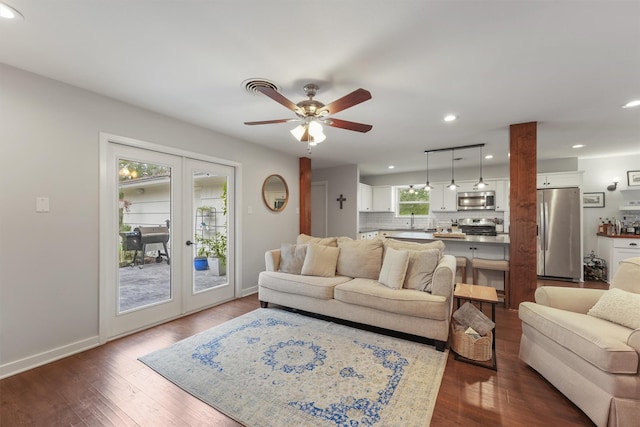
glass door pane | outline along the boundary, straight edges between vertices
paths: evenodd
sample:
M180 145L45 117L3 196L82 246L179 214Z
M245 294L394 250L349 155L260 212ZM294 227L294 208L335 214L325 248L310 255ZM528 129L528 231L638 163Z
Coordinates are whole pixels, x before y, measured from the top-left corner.
M171 273L171 192L172 168L167 166L124 158L118 158L118 202L117 206L119 222L118 291L117 312L122 313L166 302L172 298Z
M227 283L226 267L227 263L227 180L226 176L216 175L206 171L192 170L194 218L194 242L192 254L194 266L193 270L193 292L197 293Z
M190 238L187 261L184 265L185 274L184 285L190 284L190 288L184 290L184 311L191 311L231 299L234 295L233 262L232 252L233 244L233 190L233 182L234 169L224 165L192 159L185 159L185 185L189 186L185 191L185 196L190 193L190 213L184 215L192 217L191 221L186 222L188 229L184 231Z

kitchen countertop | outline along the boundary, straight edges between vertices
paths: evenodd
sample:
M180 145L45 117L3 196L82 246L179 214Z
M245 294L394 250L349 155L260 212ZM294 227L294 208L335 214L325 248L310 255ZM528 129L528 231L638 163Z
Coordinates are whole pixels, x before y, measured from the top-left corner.
M503 234L496 236L478 236L468 235L464 238L456 238L434 237L433 233L429 233L422 231L409 231L405 232L399 232L390 237L394 239L416 241L432 241L439 240L451 242L458 242L465 243L469 242L499 245L510 245L510 239L508 234Z
M609 235L602 233L597 233L597 236L612 238L623 238L640 239L640 235L623 234L615 235Z

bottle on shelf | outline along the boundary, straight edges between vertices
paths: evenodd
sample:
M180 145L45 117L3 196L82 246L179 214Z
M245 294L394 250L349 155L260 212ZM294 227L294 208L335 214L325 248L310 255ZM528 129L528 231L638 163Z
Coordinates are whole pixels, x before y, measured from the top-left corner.
M596 231L600 234L604 234L605 233L604 226L604 222L602 218L600 216L598 224L598 231Z

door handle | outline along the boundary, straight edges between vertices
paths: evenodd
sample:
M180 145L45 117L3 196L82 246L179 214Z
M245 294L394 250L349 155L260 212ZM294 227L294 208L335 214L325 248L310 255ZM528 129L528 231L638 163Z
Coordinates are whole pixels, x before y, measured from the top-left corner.
M194 245L192 244L194 243L189 240L187 240L186 243L187 247L188 246Z

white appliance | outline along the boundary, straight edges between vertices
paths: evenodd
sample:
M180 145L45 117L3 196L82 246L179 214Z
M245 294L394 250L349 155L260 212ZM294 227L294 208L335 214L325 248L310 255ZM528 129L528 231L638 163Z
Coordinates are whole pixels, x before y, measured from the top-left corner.
M538 276L562 280L580 281L582 277L582 268L583 264L581 234L581 197L579 188L559 188L557 189L546 189L537 191L537 272Z

